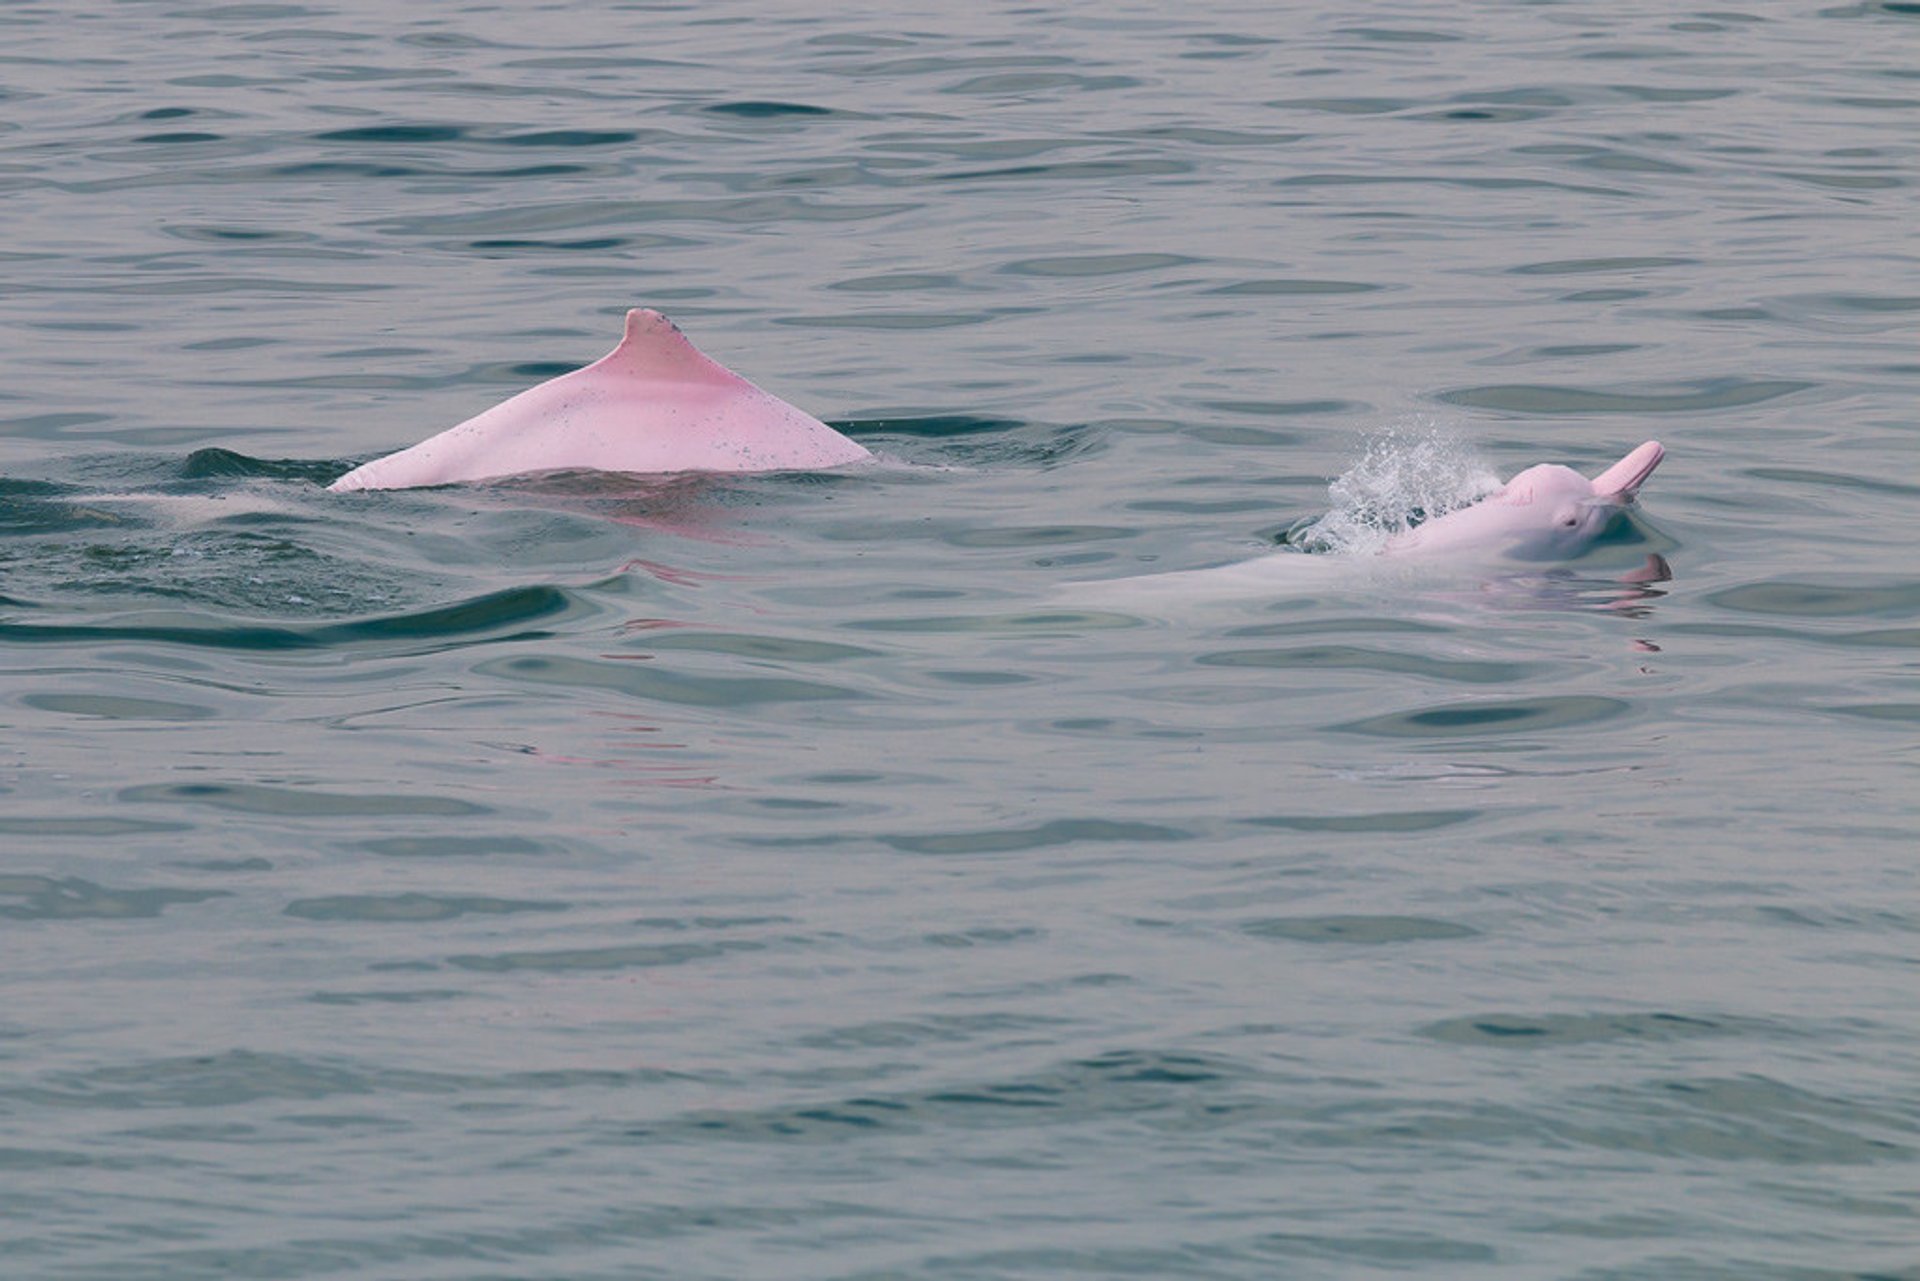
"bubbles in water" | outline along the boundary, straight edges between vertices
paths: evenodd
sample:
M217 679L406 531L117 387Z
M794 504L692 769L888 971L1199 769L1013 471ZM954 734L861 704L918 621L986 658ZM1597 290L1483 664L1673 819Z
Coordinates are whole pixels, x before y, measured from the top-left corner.
M1500 479L1465 441L1433 424L1384 428L1366 438L1361 458L1328 486L1331 511L1298 524L1289 531L1286 541L1304 552L1366 553L1378 550L1390 538L1429 519L1468 504L1500 487Z

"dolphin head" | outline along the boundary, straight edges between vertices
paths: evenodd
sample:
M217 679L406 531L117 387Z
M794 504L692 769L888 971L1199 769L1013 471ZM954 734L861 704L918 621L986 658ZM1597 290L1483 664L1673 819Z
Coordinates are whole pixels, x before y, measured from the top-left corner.
M1447 513L1391 540L1384 550L1390 554L1443 553L1490 556L1521 560L1562 560L1572 558L1598 538L1621 509L1633 501L1639 489L1665 455L1659 442L1647 441L1591 480L1570 468L1554 464L1537 465L1520 472L1499 489L1467 507Z

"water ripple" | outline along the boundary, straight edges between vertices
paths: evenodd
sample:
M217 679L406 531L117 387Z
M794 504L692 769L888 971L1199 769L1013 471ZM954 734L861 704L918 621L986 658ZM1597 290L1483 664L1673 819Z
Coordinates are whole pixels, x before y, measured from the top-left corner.
M1494 385L1454 389L1441 393L1438 398L1453 405L1526 414L1620 413L1643 414L1667 413L1684 414L1754 406L1811 389L1818 384L1801 381L1724 378L1698 384L1696 390L1666 393L1647 393L1545 385Z
M17 900L12 902L0 901L0 917L19 920L121 919L158 916L172 905L199 903L226 896L226 891L167 888L109 888L78 878L56 878L36 875L0 874L0 898Z
M1628 713L1631 704L1608 697L1568 695L1446 704L1361 719L1330 727L1343 732L1396 738L1447 739L1501 736L1591 724Z
M488 807L448 797L401 794L351 794L253 784L196 783L192 784L145 784L122 789L117 798L124 803L178 804L244 813L296 818L385 817L464 817L490 814Z
M596 608L566 591L548 586L507 589L463 602L407 613L305 627L261 625L235 621L209 622L200 616L137 615L101 623L42 623L0 622L0 642L42 644L145 642L203 648L272 652L358 646L417 646L420 642L464 646L536 638L544 633L524 630L529 621L584 617Z
M556 657L528 655L485 661L474 668L475 673L518 684L564 687L577 690L606 690L630 698L681 705L744 708L760 705L857 699L864 696L853 688L795 677L742 677L696 674L632 662L621 663Z

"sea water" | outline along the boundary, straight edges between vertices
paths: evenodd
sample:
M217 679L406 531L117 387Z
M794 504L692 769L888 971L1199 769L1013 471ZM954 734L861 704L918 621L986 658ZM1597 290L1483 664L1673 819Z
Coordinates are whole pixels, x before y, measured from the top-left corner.
M1920 17L1911 3L848 6L135 3L0 9L0 1271L13 1278L851 1278L1268 1277L1846 1278L1916 1276L1920 1131L1920 641L1917 216ZM837 475L543 482L332 496L327 480L609 350L633 305L663 309L707 352L888 457ZM1198 611L1075 605L1068 587L1286 554L1286 533L1389 475L1387 520L1541 461L1597 471L1649 437L1670 451L1641 500L1671 577L1622 587L1618 553L1533 583L1316 581ZM1403 432L1385 470L1360 466L1384 429ZM1425 438L1456 441L1452 463L1406 452Z

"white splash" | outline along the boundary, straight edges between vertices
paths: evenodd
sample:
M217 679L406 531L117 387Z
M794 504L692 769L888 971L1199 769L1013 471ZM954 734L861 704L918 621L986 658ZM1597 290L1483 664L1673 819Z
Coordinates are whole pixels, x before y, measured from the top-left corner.
M1360 554L1376 552L1392 537L1424 521L1472 503L1501 486L1499 477L1468 443L1434 424L1388 427L1366 437L1360 459L1329 485L1330 511L1293 526L1286 541L1303 551Z

